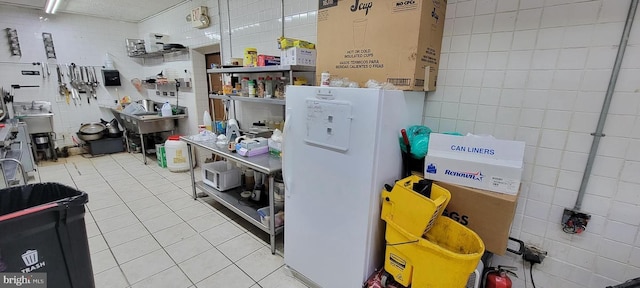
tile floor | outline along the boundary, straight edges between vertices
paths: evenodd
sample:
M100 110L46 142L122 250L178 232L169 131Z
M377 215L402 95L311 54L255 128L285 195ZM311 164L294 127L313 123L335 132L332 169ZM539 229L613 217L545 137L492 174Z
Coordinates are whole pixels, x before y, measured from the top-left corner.
M157 166L153 158L148 159L149 165L143 165L140 154L119 153L95 158L86 158L79 156L63 159L57 163L40 166L35 176L37 182L59 182L89 193L89 201L85 218L95 281L98 288L152 287L157 288L217 287L234 288L285 288L307 287L287 273L281 256L271 254L266 234L207 197L193 200L189 173L173 173Z

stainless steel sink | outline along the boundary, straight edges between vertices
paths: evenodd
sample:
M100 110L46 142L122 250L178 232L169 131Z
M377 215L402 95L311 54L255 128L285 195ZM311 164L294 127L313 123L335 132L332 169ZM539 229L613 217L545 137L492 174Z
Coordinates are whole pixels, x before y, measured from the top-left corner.
M183 114L168 116L164 117L157 115L157 112L151 113L142 113L134 115L130 114L127 114L112 108L111 111L121 126L125 128L126 131L133 132L139 134L141 143L142 151L146 151L144 140L144 134L157 133L157 132L172 131L175 129L176 121L179 119L185 118L188 116L186 107L178 107ZM144 164L147 164L146 157L146 152L142 152ZM125 133L126 138L128 134L129 133ZM127 137L127 146L129 141Z
M163 117L155 115L131 115L117 112L112 110L116 118L125 129L140 134L146 134L173 130L175 127L175 120L177 119L186 117L186 115L175 115L171 117Z
M54 131L53 126L53 117L54 115L51 111L51 103L46 101L34 101L30 102L14 102L13 107L15 115L19 120L26 123L29 134L44 133L51 133Z

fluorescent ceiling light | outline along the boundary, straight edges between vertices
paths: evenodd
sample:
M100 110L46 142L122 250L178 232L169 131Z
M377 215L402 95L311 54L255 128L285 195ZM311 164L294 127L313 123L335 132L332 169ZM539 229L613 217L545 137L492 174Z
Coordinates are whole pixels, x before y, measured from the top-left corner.
M54 14L57 10L62 0L47 0L45 8L45 12L49 14Z
M55 0L55 3L51 12L51 14L55 14L60 4L63 0Z
M45 12L49 14L52 10L54 5L57 0L47 0L45 8Z

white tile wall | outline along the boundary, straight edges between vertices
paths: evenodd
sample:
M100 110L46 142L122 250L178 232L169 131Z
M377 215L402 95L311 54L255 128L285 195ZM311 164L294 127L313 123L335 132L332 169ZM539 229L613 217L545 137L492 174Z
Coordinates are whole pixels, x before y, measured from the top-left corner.
M475 34L471 36L469 44L469 51L488 51L491 39L491 35L489 34ZM442 52L446 52L446 45L441 48ZM443 44L445 41L446 37L443 38Z
M464 127L468 129L474 121L472 133L491 133L497 137L526 141L523 189L512 229L512 235L536 244L549 251L549 256L543 265L534 267L537 287L603 287L633 277L640 267L640 240L638 236L640 195L640 181L636 176L640 171L640 103L638 79L640 72L640 29L634 26L605 129L582 207L593 216L585 233L573 236L563 233L559 224L563 209L574 205L591 144L610 76L630 1L600 0L589 1L555 0L518 1L502 0L492 2L478 10L487 1L471 0L466 1L449 1L446 22L456 23L461 18L472 25L470 30L465 26L464 34L447 36L459 37L456 53L443 49L443 55L450 66L441 66L440 72L448 77L452 71L457 76L464 69L470 76L461 83L457 79L440 82L436 92L428 94L426 104L442 108L442 98L438 98L439 91L448 91L452 84L461 95L446 100L451 112L446 115L428 114L428 120L450 128L450 123L465 121ZM506 257L495 260L500 263L521 264L515 258ZM475 15L469 15L471 3L476 5ZM464 7L464 16L459 15L460 6ZM482 82L473 81L481 74ZM524 283L518 282L515 287L524 287ZM454 111L454 107L458 107L456 119Z
M105 52L111 53L123 78L123 85L116 94L115 88L102 89L98 95L102 105L111 105L115 95L128 95L135 100L148 96L135 91L129 81L133 78L143 78L154 75L163 69L179 75L185 70L193 77L194 88L180 93L180 105L188 106L190 114L181 127L184 133L194 132L207 105L207 88L202 55L195 51L191 51L191 58L168 62L134 59L128 58L123 44L125 38L142 38L145 33L161 33L170 35L172 41L193 48L214 46L222 42L223 61L227 61L232 57L242 57L244 47L256 47L263 54L278 54L275 39L281 36L281 1L274 0L256 5L255 1L220 1L221 8L216 0L197 0L183 3L157 16L136 24L63 14L45 16L41 11L2 6L0 22L18 29L23 51L21 62L43 61L39 34L44 31L53 33L59 63L76 63L80 65L102 65ZM285 1L285 35L316 42L316 29L317 1ZM66 115L60 119L56 115L56 131L63 142L71 143L69 135L77 130L79 123L94 121L96 113L104 118L110 118L112 114L95 106L69 107L65 105L54 106L54 112ZM205 29L194 29L184 19L193 6L208 6L211 26ZM54 99L56 83L43 83L37 94L52 96L21 96L25 99L49 97L58 102L62 99ZM20 77L9 76L17 72L2 67L2 85L7 86L18 81ZM262 118L281 115L280 109L270 110L258 109L247 114ZM149 97L155 100L175 102L174 98L157 97L149 90ZM0 54L0 61L14 60L3 50ZM39 16L48 17L47 21L41 20ZM37 37L26 37L32 33Z
M176 35L179 42L192 48L205 47L220 44L224 63L228 62L230 58L241 58L245 47L256 47L260 54L279 55L276 40L282 33L282 15L281 2L277 0L263 1L259 4L252 0L234 1L220 1L220 8L216 0L199 0L185 3L160 15L140 23L138 30L140 34L151 32L159 32ZM316 29L317 1L305 1L285 1L284 33L288 37L304 39L316 43ZM177 62L170 64L177 70L190 69L200 77L194 77L194 88L191 94L185 94L184 97L190 109L189 127L193 133L201 120L201 116L207 105L207 81L204 75L205 67L200 59L202 55L192 50L192 56L190 61ZM265 119L282 119L282 107L266 107L258 105L238 104L238 115L231 115L246 124ZM193 6L208 6L212 25L205 29L195 29L183 20ZM146 67L145 71L150 74L159 67Z
M217 12L220 10L217 5L218 1L210 1L201 0L181 4L159 15L144 21L138 24L138 33L141 37L148 33L161 33L169 35L171 42L179 43L192 48L201 48L206 47L210 51L219 51L220 37L220 23L225 21L220 19ZM195 50L190 50L189 57L170 61L147 62L143 63L143 73L147 76L153 75L161 71L180 77L191 76L193 83L193 89L181 89L178 98L157 96L150 92L149 98L158 101L168 101L173 105L177 100L180 106L187 106L189 113L188 118L181 121L180 130L181 134L197 134L197 125L202 123L203 112L208 109L208 89L204 55ZM190 23L185 21L185 16L189 14L192 8L197 6L204 6L208 7L211 24L208 28L202 29L193 28Z
M96 122L102 118L109 120L114 117L109 110L99 106L113 106L117 93L121 96L128 95L135 99L140 96L130 83L130 79L141 76L139 66L130 58L126 56L125 38L136 37L136 24L61 13L53 15L44 14L42 10L21 8L2 5L0 11L0 26L17 28L23 57L11 57L8 49L0 49L0 85L7 89L13 84L28 85L39 85L39 88L23 88L15 91L15 101L43 100L52 102L52 109L54 113L54 130L57 136L56 144L60 147L73 144L72 139L81 123ZM112 87L107 88L100 86L97 92L98 101L87 104L85 96L81 106L67 105L64 99L59 96L55 64L74 64L86 66L95 66L100 79L100 69L108 52L111 56L122 77L122 86L118 87L118 92ZM48 62L51 75L47 79L40 76L22 76L20 70L42 70L38 67L16 63ZM43 32L52 33L57 59L46 60L41 36Z

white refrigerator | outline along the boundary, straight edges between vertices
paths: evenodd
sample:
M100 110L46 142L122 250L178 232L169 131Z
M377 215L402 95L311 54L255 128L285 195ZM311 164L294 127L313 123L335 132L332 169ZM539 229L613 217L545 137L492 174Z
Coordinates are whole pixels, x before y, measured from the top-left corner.
M424 98L411 98L421 102L408 106L403 92L375 89L287 86L286 117L283 153L283 167L285 186L285 235L284 260L289 269L298 277L312 286L325 287L361 287L367 277L383 264L384 252L384 225L380 218L381 201L380 194L384 184L392 184L401 177L402 162L399 144L400 130L416 123L409 123L410 113L416 114L414 106L418 105L421 116Z

